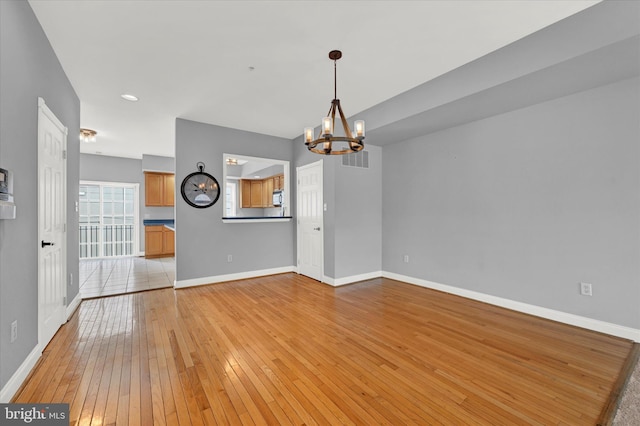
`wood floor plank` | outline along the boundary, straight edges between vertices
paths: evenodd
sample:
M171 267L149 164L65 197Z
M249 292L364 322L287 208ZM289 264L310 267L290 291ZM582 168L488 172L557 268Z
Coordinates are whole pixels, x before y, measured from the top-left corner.
M179 290L167 289L83 301L73 318L58 332L12 402L70 402L70 425L131 425L342 424L437 425L554 424L593 425L610 404L606 405L632 347L632 342L392 280L379 278L336 289L292 273Z

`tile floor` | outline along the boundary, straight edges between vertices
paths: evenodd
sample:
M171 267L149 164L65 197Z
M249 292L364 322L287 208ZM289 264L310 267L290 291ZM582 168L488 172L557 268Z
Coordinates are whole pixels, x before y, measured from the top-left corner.
M175 279L175 258L146 259L142 257L129 257L113 259L80 259L79 271L80 293L82 298L90 298L148 290L173 286Z

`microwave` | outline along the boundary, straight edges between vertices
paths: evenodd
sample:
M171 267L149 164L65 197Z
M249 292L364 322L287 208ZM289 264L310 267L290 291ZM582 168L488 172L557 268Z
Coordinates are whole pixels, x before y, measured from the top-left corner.
M273 192L272 206L278 207L282 206L284 199L284 195L283 191L279 190L277 190Z
M3 201L13 202L13 193L12 195L13 180L12 173L6 169L0 168L0 200Z

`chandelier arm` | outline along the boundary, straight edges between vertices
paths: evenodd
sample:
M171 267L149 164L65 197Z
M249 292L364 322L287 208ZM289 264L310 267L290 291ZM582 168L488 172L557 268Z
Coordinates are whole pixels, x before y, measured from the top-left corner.
M337 108L338 106L338 111L340 116L344 131L345 131L345 136L350 139L353 139L353 137L349 126L347 122L341 107L340 103L338 101Z
M339 100L338 102L335 98L333 102L332 100L331 114L331 118L332 124L333 133L334 135L336 131L335 124L335 120L336 106L336 102L339 108Z

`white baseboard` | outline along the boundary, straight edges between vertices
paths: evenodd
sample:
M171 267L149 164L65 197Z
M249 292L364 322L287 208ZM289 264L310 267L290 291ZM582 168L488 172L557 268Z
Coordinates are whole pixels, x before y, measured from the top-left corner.
M177 280L173 283L175 288L184 288L203 285L236 280L252 278L269 275L291 272L295 271L295 267L293 266L267 269L230 274L183 280Z
M42 352L38 344L31 352L5 385L0 392L0 403L9 403L10 401L23 383L39 359Z
M400 281L461 296L466 298L483 302L547 319L619 337L635 341L640 343L640 330L632 328L559 311L486 294L420 279L385 271L383 271L381 276Z
M559 322L635 341L640 343L640 330L616 324L564 312L525 303L460 288L448 285L385 271L374 271L368 273L339 278L323 277L323 282L336 287L374 278L384 277L452 294L502 307L516 311ZM222 282L297 271L295 266L269 269L193 279L187 280L175 281L175 288L183 288Z
M325 276L323 278L323 282L336 287L353 283L370 279L377 278L382 276L382 271L376 271L372 272L361 274L345 277L337 278L338 279Z
M66 317L67 321L70 319L73 314L80 304L82 300L80 293L79 292L71 302L66 308Z

